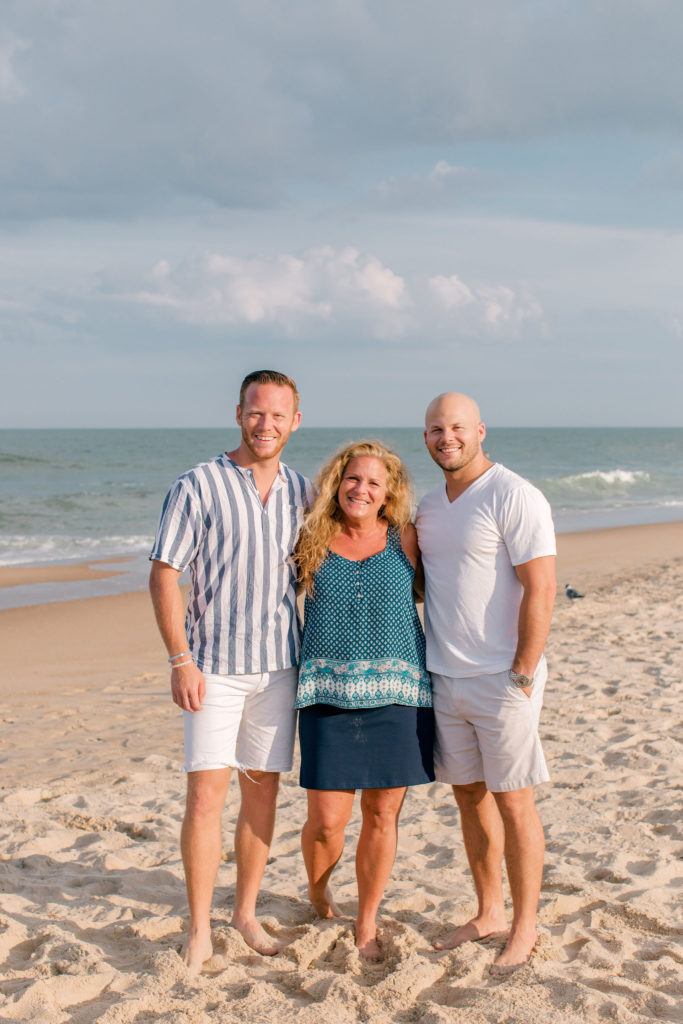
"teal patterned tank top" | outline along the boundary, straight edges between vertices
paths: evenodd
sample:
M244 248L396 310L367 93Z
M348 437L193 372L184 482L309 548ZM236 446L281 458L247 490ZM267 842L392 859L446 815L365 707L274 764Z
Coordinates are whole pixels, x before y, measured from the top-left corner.
M315 576L313 597L306 596L303 636L296 707L301 708L314 704L327 704L350 709L396 704L420 707L432 707L431 681L426 669L424 633L417 612L413 596L414 569L402 549L399 534L390 528L384 550L361 561L352 561L330 551Z

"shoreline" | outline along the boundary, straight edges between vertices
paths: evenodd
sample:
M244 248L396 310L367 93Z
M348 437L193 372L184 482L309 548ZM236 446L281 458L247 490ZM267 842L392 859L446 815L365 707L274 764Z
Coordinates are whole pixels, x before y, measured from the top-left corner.
M611 559L616 559L618 564L636 568L655 558L669 554L677 548L683 552L683 521L614 526L556 534L558 550L558 579L567 572L585 572L592 578L598 573L610 570ZM0 566L0 590L11 590L15 588L30 588L37 585L67 585L63 596L41 600L41 593L35 593L36 601L23 601L22 606L29 607L55 601L87 600L91 597L82 593L82 588L72 596L67 593L68 584L92 582L130 576L129 583L122 579L111 597L138 592L146 589L146 581L141 581L140 574L130 571L136 566L147 561L146 555L119 555L101 559L20 565ZM10 602L0 612L14 607Z
M116 576L125 575L127 569L100 569L99 566L117 565L133 562L134 556L122 555L105 558L74 562L63 562L4 566L0 566L0 588L5 588L46 583L59 583L78 582L111 578Z

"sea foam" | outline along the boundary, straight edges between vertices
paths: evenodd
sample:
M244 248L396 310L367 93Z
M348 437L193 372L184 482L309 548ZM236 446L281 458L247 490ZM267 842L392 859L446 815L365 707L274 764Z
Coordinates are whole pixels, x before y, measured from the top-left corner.
M99 537L52 535L0 535L0 566L23 565L37 563L58 563L75 560L86 561L120 555L124 556L149 552L153 542L153 536L135 535L112 535Z
M617 468L610 470L597 470L545 480L542 485L543 489L572 491L586 493L609 493L622 494L629 489L636 488L641 485L647 485L651 478L649 472L642 470L628 470Z

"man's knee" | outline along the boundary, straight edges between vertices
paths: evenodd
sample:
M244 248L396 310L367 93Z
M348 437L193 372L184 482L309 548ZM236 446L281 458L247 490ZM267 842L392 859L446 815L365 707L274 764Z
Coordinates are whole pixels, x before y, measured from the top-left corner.
M220 816L225 800L229 778L229 769L224 770L192 772L187 775L186 816L193 818L208 818Z
M278 792L280 773L255 770L241 770L239 776L239 783L243 800L251 800L262 803L275 800Z
M461 811L477 807L487 796L489 792L484 781L478 781L464 785L453 785L452 787L455 799Z
M534 791L533 787L526 787L522 789L493 793L495 800L504 823L514 824L537 818Z

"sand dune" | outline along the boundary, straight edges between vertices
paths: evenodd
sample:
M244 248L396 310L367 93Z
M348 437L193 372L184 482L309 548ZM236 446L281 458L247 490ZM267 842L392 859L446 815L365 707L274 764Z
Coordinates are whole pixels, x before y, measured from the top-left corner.
M437 955L430 942L473 910L471 885L461 844L457 810L447 787L437 784L410 791L404 808L397 861L380 915L384 962L365 964L354 948L351 923L356 901L352 851L360 821L355 814L334 890L347 919L320 923L306 903L298 836L306 802L293 773L282 781L277 832L258 910L267 930L288 945L276 958L260 958L229 926L235 877L231 843L238 787L231 788L225 815L225 848L213 913L215 954L201 978L189 979L178 955L186 910L178 841L184 793L180 719L167 696L163 657L152 636L147 657L159 670L85 681L79 672L47 687L29 672L23 688L6 678L3 687L3 785L0 791L0 956L4 964L0 993L0 1022L111 1024L227 1022L416 1022L432 1024L462 1020L469 1024L681 1021L683 949L679 899L681 876L681 665L683 661L683 559L658 559L621 575L616 571L591 585L583 602L559 599L549 648L550 680L542 727L553 782L537 790L548 846L540 913L541 937L531 964L508 979L492 979L487 972L500 939Z

